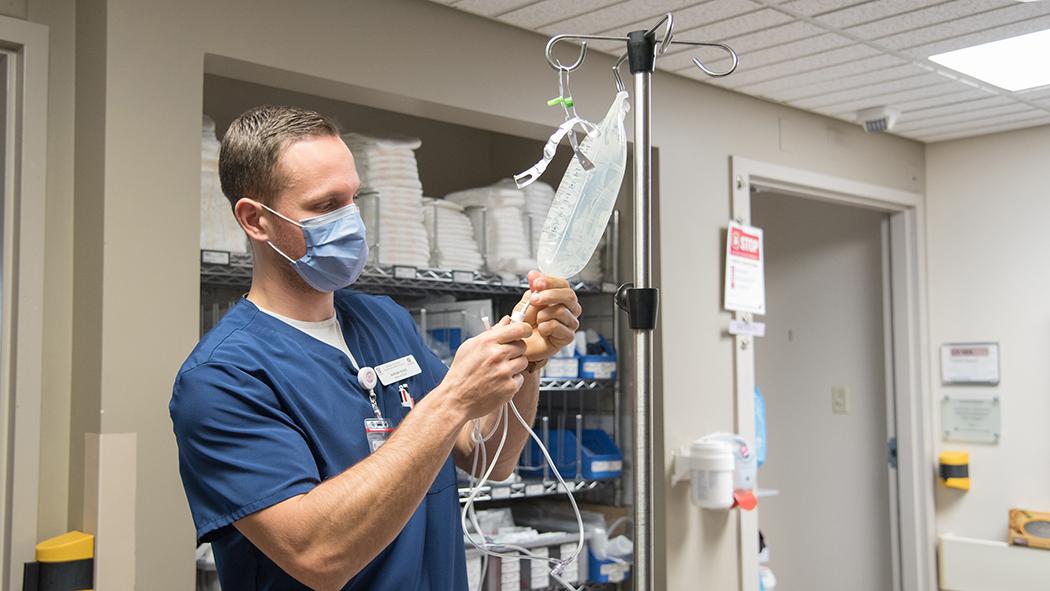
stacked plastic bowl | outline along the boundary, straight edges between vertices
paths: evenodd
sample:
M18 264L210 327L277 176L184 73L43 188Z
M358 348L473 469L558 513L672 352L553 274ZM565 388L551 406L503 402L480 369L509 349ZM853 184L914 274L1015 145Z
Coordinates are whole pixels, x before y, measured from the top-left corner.
M486 267L489 271L508 277L526 273L536 266L535 259L530 256L530 247L522 221L522 211L526 201L523 192L517 189L497 185L464 190L446 195L445 200L461 205L473 224L476 240L482 246Z
M414 151L422 145L418 138L390 136L372 136L355 133L349 133L342 136L353 154L362 185L358 201L367 230L371 262L387 266L395 265L422 268L429 267L430 253L424 221L421 183Z
M201 169L201 214L200 249L243 253L247 252L247 237L233 215L230 203L221 190L218 172L218 159L220 143L216 137L216 129L215 122L205 114L202 121Z
M474 229L462 206L454 202L441 199L423 198L424 224L427 230L431 255L430 264L436 268L445 269L477 271L483 266L483 259L474 236Z

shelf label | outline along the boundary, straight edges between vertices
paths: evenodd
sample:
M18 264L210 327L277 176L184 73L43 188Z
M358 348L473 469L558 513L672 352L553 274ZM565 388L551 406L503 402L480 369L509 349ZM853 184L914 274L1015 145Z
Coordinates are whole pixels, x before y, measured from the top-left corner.
M546 490L544 485L540 483L530 484L526 485L525 490L525 494L530 497L537 496L543 496Z
M201 262L207 264L230 265L230 253L225 251L201 250Z
M591 470L594 472L603 472L622 471L623 461L615 460L613 461L593 461Z
M394 278L399 279L415 279L417 275L416 268L412 267L400 266L395 266L393 269Z
M453 282L458 283L473 283L474 279L474 275L473 272L467 271L453 271L452 276Z
M491 492L491 498L495 500L500 499L506 499L511 497L511 491L510 487L503 486L499 486L493 488Z

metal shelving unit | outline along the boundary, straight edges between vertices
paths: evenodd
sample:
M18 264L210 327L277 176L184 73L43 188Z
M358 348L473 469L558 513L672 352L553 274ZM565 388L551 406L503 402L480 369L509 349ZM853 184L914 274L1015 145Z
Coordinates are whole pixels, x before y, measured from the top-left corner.
M526 480L520 483L487 485L481 488L479 495L475 498L476 502L528 498L536 498L564 494L564 490L559 483L553 480ZM612 482L608 480L585 480L571 481L567 480L566 482L572 493L595 490ZM471 488L462 486L459 490L460 503L464 503L469 495Z
M387 294L394 293L405 296L424 296L436 294L445 294L469 296L518 296L529 287L525 277L506 278L497 274L480 271L460 271L440 269L421 269L413 267L369 265L354 285L354 289L368 293ZM250 284L252 268L250 256L216 251L202 251L200 280L202 285L221 287L247 288ZM571 285L577 293L583 295L615 293L617 285L613 283L591 283L576 281Z

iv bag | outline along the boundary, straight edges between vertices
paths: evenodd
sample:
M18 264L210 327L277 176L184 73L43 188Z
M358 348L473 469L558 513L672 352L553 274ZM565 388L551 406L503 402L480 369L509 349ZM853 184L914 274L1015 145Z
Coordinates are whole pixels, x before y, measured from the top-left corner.
M616 201L623 178L626 164L626 137L624 119L629 108L627 92L619 92L605 117L593 132L588 134L579 148L593 163L593 169L585 170L576 157L572 159L559 186L539 239L537 257L540 270L547 275L566 278L576 275L584 268L594 252L604 232Z

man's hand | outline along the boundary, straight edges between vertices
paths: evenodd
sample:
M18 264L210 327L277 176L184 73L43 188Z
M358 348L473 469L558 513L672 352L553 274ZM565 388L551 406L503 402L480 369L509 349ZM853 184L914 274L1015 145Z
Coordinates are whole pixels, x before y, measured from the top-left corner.
M574 341L576 331L580 325L578 318L582 312L582 308L575 293L571 288L567 280L543 275L537 271L531 271L528 276L530 288L514 310L520 309L527 301L531 304L523 321L536 329L532 336L526 340L526 356L529 362L544 362L562 348Z
M533 334L532 326L525 323L511 323L509 317L505 317L498 325L464 342L459 348L443 384L448 386L446 395L455 397L458 405L467 415L469 419L485 416L502 407L521 388L523 381L522 372L526 370L528 363L524 355L526 350L524 340Z

